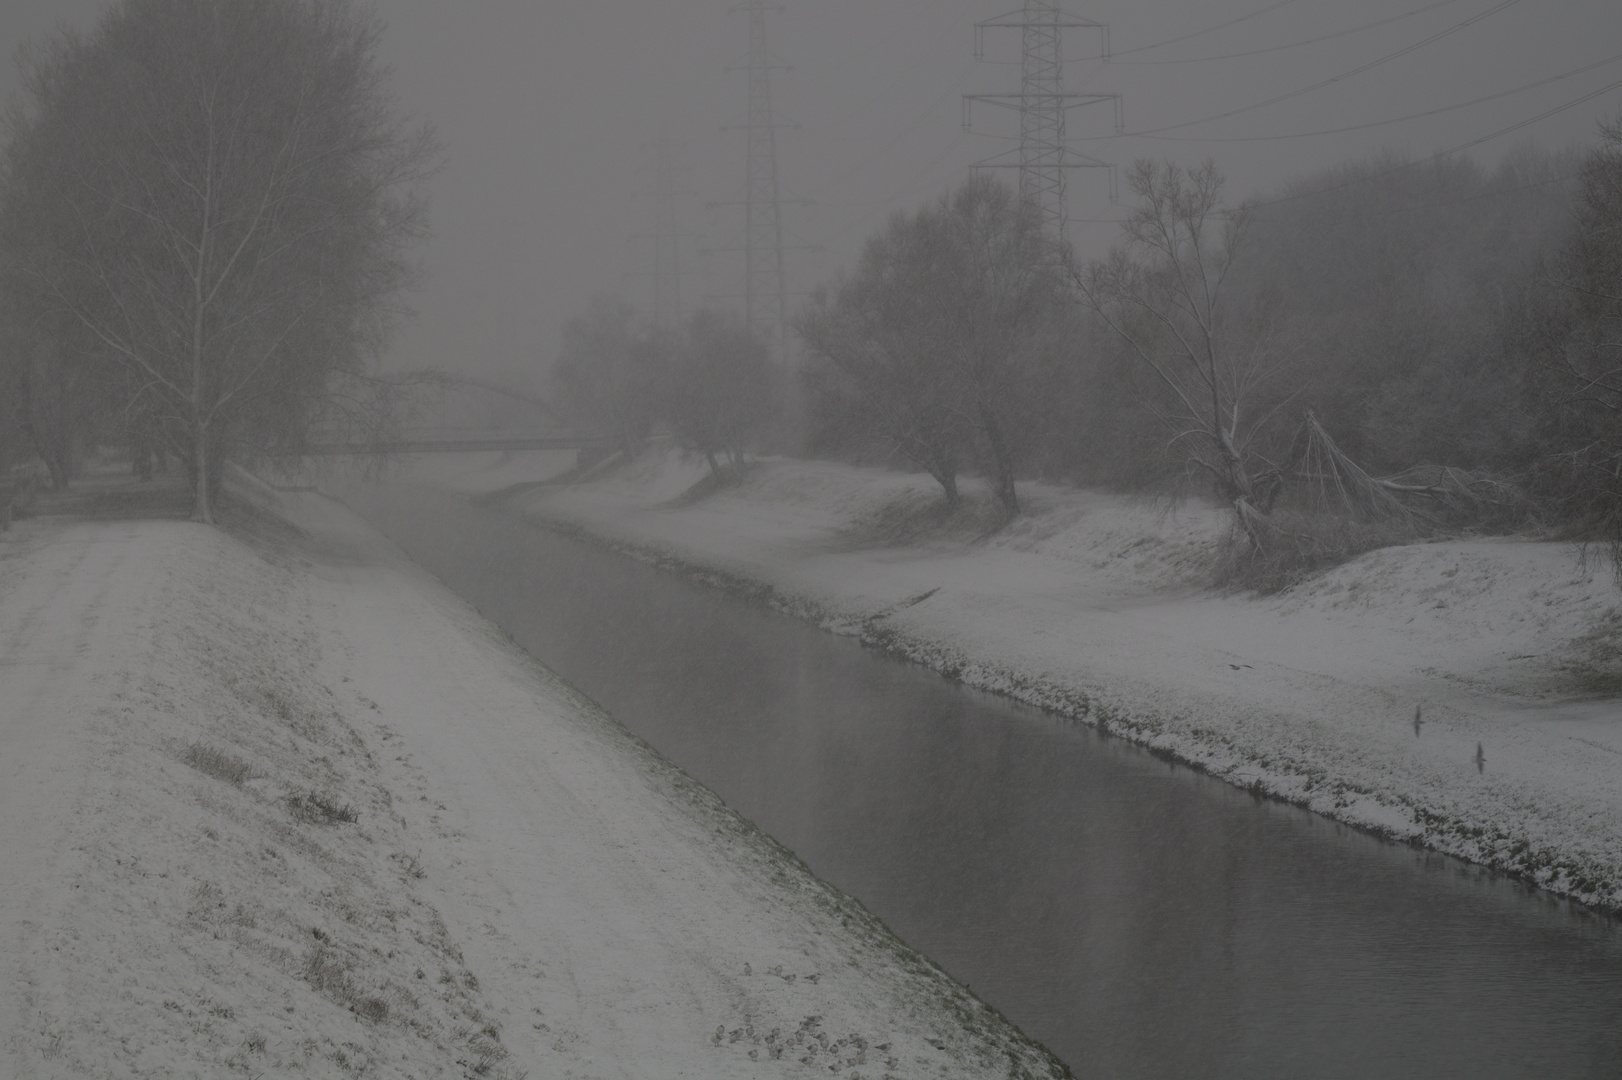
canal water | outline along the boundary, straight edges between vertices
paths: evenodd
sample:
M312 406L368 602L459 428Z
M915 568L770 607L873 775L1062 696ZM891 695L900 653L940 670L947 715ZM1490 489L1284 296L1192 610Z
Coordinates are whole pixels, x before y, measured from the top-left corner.
M1073 723L959 685L772 611L452 494L396 485L352 493L351 504L527 649L836 884L1088 1078L1505 1078L1622 1077L1622 924L1446 857L1379 840L1303 811L1263 800Z

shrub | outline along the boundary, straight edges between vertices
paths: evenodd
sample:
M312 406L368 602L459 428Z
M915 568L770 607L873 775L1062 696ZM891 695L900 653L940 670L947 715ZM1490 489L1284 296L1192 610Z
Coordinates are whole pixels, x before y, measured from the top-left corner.
M239 785L260 774L248 763L225 752L202 743L193 743L186 747L181 756L184 762L199 771L230 784Z
M358 813L347 803L340 804L334 798L312 791L289 795L285 801L292 816L300 822L325 826L340 823L352 823L358 821Z

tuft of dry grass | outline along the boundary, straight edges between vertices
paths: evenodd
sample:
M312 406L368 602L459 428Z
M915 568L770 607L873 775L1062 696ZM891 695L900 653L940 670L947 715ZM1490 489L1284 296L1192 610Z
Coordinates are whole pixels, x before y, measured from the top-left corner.
M389 857L399 863L403 874L408 878L420 880L426 876L426 871L419 858L408 853L398 852Z
M250 764L226 752L202 743L191 743L182 751L181 760L197 770L222 781L239 786L246 781L260 775Z
M348 803L339 803L336 799L314 791L292 793L285 801L291 815L300 822L325 826L341 823L353 823L358 821L358 814Z
M390 1015L390 1005L384 998L372 996L367 996L360 999L354 1007L354 1011L362 1019L374 1024L386 1023Z
M362 1019L373 1024L386 1023L391 1015L391 1007L387 999L378 995L364 992L356 986L351 973L352 966L349 958L324 943L318 944L306 955L303 973L304 980L320 993L348 1009Z

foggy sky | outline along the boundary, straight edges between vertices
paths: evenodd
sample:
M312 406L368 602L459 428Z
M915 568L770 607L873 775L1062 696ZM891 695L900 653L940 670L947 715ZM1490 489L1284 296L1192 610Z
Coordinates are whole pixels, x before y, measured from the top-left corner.
M742 209L706 206L742 198L744 135L720 130L744 114L744 77L724 70L746 56L745 19L727 14L733 0L377 0L388 29L384 51L405 109L436 126L448 150L448 165L432 185L433 242L424 250L425 279L391 356L392 367L443 366L512 377L550 362L561 322L600 292L620 292L645 309L651 302L650 142L680 142L688 232L683 299L690 305L741 291L741 255L699 253L740 241ZM1123 93L1128 135L1115 137L1105 108L1072 113L1069 132L1087 152L1122 165L1147 154L1194 162L1214 156L1238 198L1331 163L1391 146L1422 157L1487 136L1610 86L1600 95L1468 150L1487 163L1527 138L1551 148L1592 141L1599 119L1622 114L1622 2L1603 0L1075 0L1069 10L1110 24L1114 60L1091 61L1097 40L1072 31L1067 88ZM1016 116L978 108L972 133L961 129L961 95L1018 89L1018 32L994 32L981 63L972 58L973 23L1021 6L1017 0L780 0L786 10L770 22L775 52L794 69L775 78L776 104L800 128L782 134L780 169L786 197L810 200L787 215L795 242L823 249L790 254L791 288L806 289L854 257L863 239L894 209L912 207L962 180L970 164L1015 146ZM46 33L58 19L85 27L107 4L93 0L6 0L0 7L0 48L8 59L19 42ZM1071 174L1072 239L1091 252L1108 245L1114 215L1101 172ZM1526 91L1404 122L1378 123L1470 101L1600 63L1599 67ZM1473 19L1474 23L1359 74L1346 74ZM1260 108L1247 107L1344 75L1327 86ZM8 62L0 87L10 97L17 81ZM1360 130L1304 137L1294 135L1376 123Z

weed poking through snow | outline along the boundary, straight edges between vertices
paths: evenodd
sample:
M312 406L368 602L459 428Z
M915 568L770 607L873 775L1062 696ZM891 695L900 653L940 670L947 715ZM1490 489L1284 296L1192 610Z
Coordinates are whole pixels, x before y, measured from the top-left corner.
M197 770L222 781L238 786L260 775L249 763L218 749L199 742L195 742L188 745L181 754L182 761Z
M358 819L358 813L347 803L340 804L334 799L313 791L295 793L287 797L285 801L291 815L300 822L325 826L341 823L355 823Z

